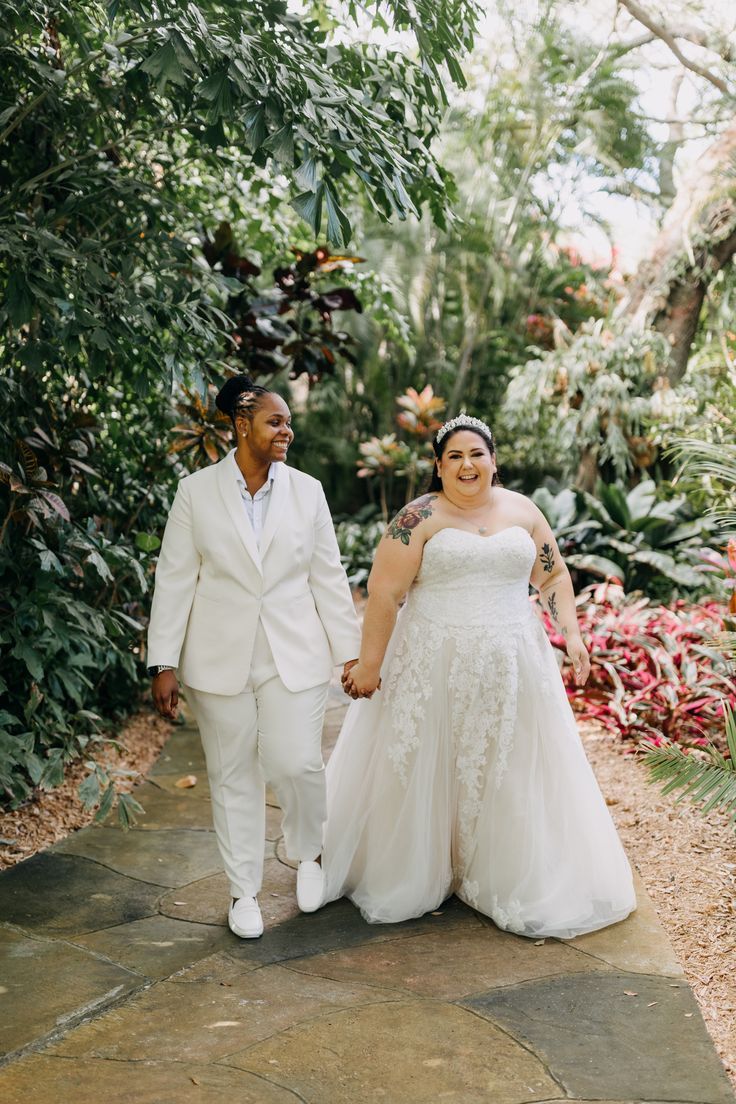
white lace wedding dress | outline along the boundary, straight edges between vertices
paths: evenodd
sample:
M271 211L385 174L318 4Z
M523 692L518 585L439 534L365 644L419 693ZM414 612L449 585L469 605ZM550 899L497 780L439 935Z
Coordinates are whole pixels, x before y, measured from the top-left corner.
M528 582L537 549L525 528L513 526L488 537L453 528L442 529L425 544L422 566L399 616L382 668L383 687L372 699L353 702L327 769L328 811L323 859L328 901L347 894L370 922L397 922L434 910L452 892L503 928L523 935L569 937L622 920L636 907L629 865L580 741L552 647L528 597Z

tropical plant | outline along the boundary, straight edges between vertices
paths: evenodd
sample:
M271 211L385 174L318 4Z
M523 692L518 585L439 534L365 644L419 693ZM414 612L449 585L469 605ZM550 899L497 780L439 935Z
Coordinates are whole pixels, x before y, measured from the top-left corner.
M297 343L288 367L312 378L327 371L343 337L329 330L329 317L339 306L329 286L294 311L304 324L283 334L279 313L285 296L255 306L248 281L295 243L306 265L319 230L337 247L352 235L347 207L358 191L384 216L418 211L423 204L442 222L451 208L451 183L429 147L445 105L448 78L463 81L458 59L472 40L477 13L471 0L390 4L368 15L350 7L349 18L405 30L417 44L414 53L348 43L321 3L304 16L266 0L238 6L207 0L200 3L48 3L0 1L0 463L0 646L3 663L0 781L6 801L17 802L36 784L55 784L68 757L87 753L118 715L138 702L145 594L162 525L181 466L167 448L177 416L169 395L179 381L206 400L206 381L239 363L232 330L243 331L255 350L257 335ZM224 439L199 426L188 443L209 459ZM82 793L86 800L110 800L96 770ZM205 229L222 224L234 229L212 237Z
M385 530L385 522L376 516L374 507L366 506L351 518L336 519L335 529L342 562L348 575L348 580L352 588L360 588L364 586L370 572L376 548Z
M648 738L654 745L665 738L684 746L705 747L710 740L718 745L723 741L724 707L736 708L736 692L729 663L712 644L713 637L723 629L723 608L714 602L696 603L676 602L669 608L654 604L647 597L628 598L618 584L600 583L585 589L578 597L578 620L591 656L591 674L585 687L576 686L571 670L565 666L563 673L571 705L579 716L597 722L623 739L634 742ZM563 651L566 644L545 613L545 621L553 645Z
M549 520L567 564L582 582L591 576L621 581L626 591L642 590L649 596L666 600L678 593L707 593L720 589L713 577L714 564L721 558L706 542L715 540L716 526L710 518L694 517L686 496L682 494L667 498L652 480L644 480L629 491L619 484L599 482L595 494L567 488L554 495L547 487L540 488L531 496Z
M644 760L650 769L650 779L654 782L665 782L663 794L682 789L682 796L694 802L703 801L702 813L721 807L732 812L732 819L736 822L736 725L732 701L724 707L725 727L720 741L725 743L724 749L708 744L698 756L683 755L678 748L652 740L644 744ZM710 498L710 507L720 527L732 531L736 525L736 450L731 443L686 439L674 441L671 451L680 462L686 481L702 481ZM707 643L721 653L728 672L732 675L736 661L736 621L733 616L736 611L736 541L732 538L728 541L725 558L708 565L722 571L731 587L729 606L730 617L726 617Z
M0 721L0 800L15 805L28 796L33 786L52 787L62 780L65 763L77 755L89 756L100 742L111 738L111 722L129 709L139 693L146 592L152 569L151 554L159 544L155 530L175 475L164 456L169 404L159 395L127 407L133 424L121 443L118 433L122 410L112 409L114 392L98 407L81 384L61 381L57 391L51 387L48 401L35 407L27 405L28 393L11 377L0 396L0 425L6 427L12 417L19 432L15 453L0 469L0 499L6 511L0 535L0 573L4 584L0 607L0 648L3 656ZM120 818L127 823L133 810L132 798L120 795ZM99 766L94 771L105 795L114 779ZM130 447L138 434L143 445L142 456ZM150 451L157 438L162 446L158 457ZM107 810L114 798L114 787L103 801ZM81 794L89 798L92 783Z
M176 409L183 420L172 427L171 432L177 436L170 447L171 451L187 461L190 468L197 469L219 461L233 446L231 419L216 408L215 400L218 388L208 383L204 397L197 391L186 387L182 387L182 397L176 403Z
M559 348L531 360L514 370L504 401L502 414L505 432L527 438L532 431L537 445L564 480L572 479L577 487L591 491L600 477L623 480L654 465L658 452L645 430L658 380L664 375L668 352L664 338L656 333L613 325L610 320L600 320L581 326L573 342L568 337Z
M683 748L669 740L641 741L642 759L649 769L651 783L662 783L662 794L681 791L676 801L686 798L700 806L700 812L704 815L716 809L730 813L732 822L736 828L736 718L731 707L726 704L724 708L726 748L723 752L710 743L701 748Z
M387 523L391 509L397 506L395 502L397 483L403 495L401 504L414 498L418 481L429 476L433 466L433 455L430 440L440 423L435 419L435 414L441 412L446 405L445 400L436 396L429 384L419 393L413 387L396 399L396 404L402 408L396 419L397 425L411 436L409 441L398 440L396 433L387 434L380 438L373 437L359 445L360 458L357 462L359 478L375 480L378 484L382 520Z
M230 223L222 223L212 241L205 239L203 252L209 264L227 280L230 293L225 309L235 325L229 338L230 349L224 351L224 359L235 371L246 371L255 377L287 374L292 380L305 376L310 386L320 381L325 374L333 374L338 360L351 359L351 336L333 326L333 313L351 310L360 313L363 307L351 286L323 287L324 279L362 262L359 256L334 255L323 245L309 252L293 248L296 259L291 265L282 263L275 269L273 287L258 290L253 279L261 274L261 269L244 256L236 243Z

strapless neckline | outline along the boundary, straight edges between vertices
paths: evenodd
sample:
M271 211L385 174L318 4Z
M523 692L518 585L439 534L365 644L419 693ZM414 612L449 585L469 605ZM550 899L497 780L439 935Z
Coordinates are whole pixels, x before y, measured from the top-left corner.
M431 536L425 543L425 547L446 531L464 533L471 537L485 541L490 540L515 530L522 531L534 544L534 539L526 528L520 525L515 524L504 528L493 533L485 535L455 526L444 526Z

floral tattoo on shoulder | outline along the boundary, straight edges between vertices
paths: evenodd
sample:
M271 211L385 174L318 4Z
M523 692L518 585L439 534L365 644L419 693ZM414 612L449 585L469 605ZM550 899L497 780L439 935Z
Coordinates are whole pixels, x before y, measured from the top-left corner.
M437 494L426 494L414 500L406 506L402 508L389 525L386 531L386 536L401 541L405 546L410 543L412 532L420 523L424 519L430 517L433 511L432 504L437 498Z

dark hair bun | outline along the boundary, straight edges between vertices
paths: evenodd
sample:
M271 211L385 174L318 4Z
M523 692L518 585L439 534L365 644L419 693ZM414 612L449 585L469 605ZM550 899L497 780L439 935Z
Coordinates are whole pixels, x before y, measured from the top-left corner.
M228 379L217 394L215 402L218 409L226 415L231 415L241 394L254 390L256 386L251 377L246 374L239 374Z

